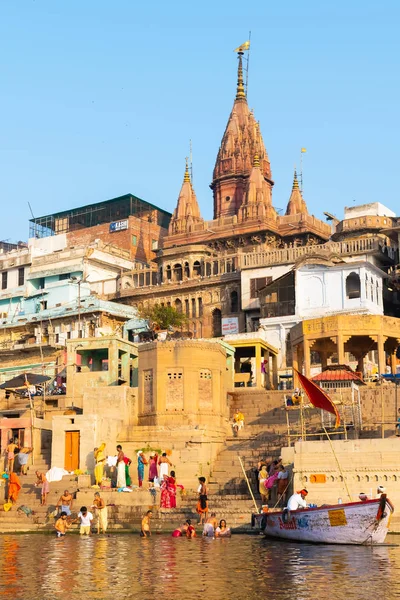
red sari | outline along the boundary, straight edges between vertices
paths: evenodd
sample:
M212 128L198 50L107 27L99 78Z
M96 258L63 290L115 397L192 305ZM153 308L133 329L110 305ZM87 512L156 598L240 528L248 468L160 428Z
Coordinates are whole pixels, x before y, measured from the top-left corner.
M161 485L161 490L160 507L168 509L171 508L176 508L176 486L174 477L169 476L164 479Z

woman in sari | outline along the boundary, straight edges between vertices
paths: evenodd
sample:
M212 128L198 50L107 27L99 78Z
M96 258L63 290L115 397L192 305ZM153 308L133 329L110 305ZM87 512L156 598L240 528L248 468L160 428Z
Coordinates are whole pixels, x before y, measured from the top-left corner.
M122 446L118 444L117 449L118 454L117 459L117 488L125 488L126 486L126 477L125 462L124 460L125 456L122 450Z
M104 452L106 445L105 443L102 443L100 447L94 449L94 456L96 463L94 470L95 482L96 486L101 486L102 481L104 472L104 465L106 458Z
M127 487L131 487L132 482L129 470L129 468L132 462L129 458L125 456L124 458L125 466L125 471L126 485Z
M104 500L101 497L99 492L96 492L94 496L94 502L93 507L95 508L97 515L97 529L99 535L101 530L105 534L108 526L108 510Z
M19 491L21 490L21 486L20 481L18 476L15 472L11 472L10 475L9 479L8 492L8 502L16 503L18 499Z
M171 476L165 475L161 484L160 507L167 509L172 508L176 508L176 483L175 472L171 470Z
M142 487L144 476L144 465L148 463L143 453L144 452L140 450L137 454L138 458L138 467L137 465L138 473L138 481L139 487Z

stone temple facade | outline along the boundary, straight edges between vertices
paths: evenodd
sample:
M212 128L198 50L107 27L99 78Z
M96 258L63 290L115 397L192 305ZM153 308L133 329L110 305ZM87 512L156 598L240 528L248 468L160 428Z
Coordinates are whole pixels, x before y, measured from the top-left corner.
M171 219L168 232L155 260L145 269L142 264L132 273L121 276L119 291L112 298L141 308L157 303L173 306L186 314L193 337L219 337L222 333L222 319L232 317L237 318L238 331L248 330L241 304L241 268L245 256L250 252L274 250L325 243L332 233L329 225L309 214L295 175L285 215L279 215L273 207L273 182L270 163L261 132L260 125L248 104L244 88L242 61L242 53L239 52L236 96L218 151L210 187L213 193L214 219L208 222L202 217L187 165L176 208Z

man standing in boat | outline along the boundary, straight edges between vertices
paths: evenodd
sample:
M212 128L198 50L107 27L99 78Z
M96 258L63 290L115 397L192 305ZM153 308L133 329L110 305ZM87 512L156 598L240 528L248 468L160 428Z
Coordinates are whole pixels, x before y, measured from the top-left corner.
M298 492L297 492L290 497L288 501L287 508L289 511L293 511L302 508L307 508L307 504L305 499L308 494L307 490L303 488L303 489Z

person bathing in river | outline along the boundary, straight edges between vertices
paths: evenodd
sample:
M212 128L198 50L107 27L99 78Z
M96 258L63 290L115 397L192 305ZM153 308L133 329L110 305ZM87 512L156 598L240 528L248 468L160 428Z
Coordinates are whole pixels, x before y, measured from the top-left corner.
M148 510L142 520L141 526L141 530L140 535L143 537L150 537L151 533L150 524L152 516L152 511Z
M206 537L214 537L216 528L217 528L218 524L216 517L216 513L214 511L208 519L207 519L205 525L204 523L203 533L202 535Z
M186 537L188 538L192 538L196 537L196 532L194 527L191 523L191 521L189 518L186 522Z
M225 520L221 520L218 527L216 528L215 533L215 537L231 537L231 532L230 528L227 527L226 522Z
M55 528L56 532L58 538L64 537L66 534L67 530L71 527L71 523L68 520L68 516L65 512L61 512L61 513L58 519L55 524Z
M307 490L303 488L303 489L297 492L290 497L288 501L287 508L289 511L293 511L302 508L307 508L306 496L308 495L308 491Z

